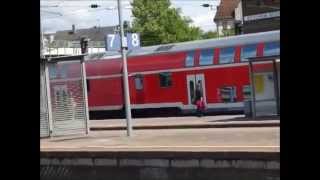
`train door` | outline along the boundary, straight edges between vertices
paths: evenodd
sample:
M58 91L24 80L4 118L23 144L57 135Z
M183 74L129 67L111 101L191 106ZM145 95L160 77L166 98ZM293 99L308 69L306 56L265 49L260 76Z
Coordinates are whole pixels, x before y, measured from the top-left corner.
M204 99L206 105L205 83L205 81L204 74L193 74L191 75L187 75L187 83L188 101L188 105L194 105L198 99L202 96Z

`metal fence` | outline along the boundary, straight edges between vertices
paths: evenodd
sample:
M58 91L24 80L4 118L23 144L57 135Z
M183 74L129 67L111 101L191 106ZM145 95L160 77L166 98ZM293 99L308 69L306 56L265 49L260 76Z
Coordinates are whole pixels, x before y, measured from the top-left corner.
M41 107L40 128L41 130L40 137L57 136L76 134L84 134L89 132L88 121L89 121L87 100L87 96L85 68L83 61L83 56L72 56L68 57L63 57L47 59L42 62L41 77Z

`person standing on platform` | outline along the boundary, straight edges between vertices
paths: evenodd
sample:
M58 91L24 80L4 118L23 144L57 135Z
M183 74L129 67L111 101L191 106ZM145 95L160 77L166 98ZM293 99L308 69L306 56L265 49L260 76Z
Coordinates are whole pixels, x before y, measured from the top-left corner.
M201 96L199 100L198 99L196 103L197 109L197 115L198 117L202 117L204 113L205 107L204 98Z

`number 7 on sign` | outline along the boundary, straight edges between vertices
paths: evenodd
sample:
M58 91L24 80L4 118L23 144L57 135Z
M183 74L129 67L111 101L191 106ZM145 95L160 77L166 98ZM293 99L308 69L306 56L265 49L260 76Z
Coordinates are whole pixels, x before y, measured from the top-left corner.
M113 47L113 43L115 38L115 34L110 34L109 33L108 38L111 38L110 43L110 47L112 48Z
M108 34L106 40L106 46L107 44L106 49L108 51L116 51L120 50L120 38L119 34Z

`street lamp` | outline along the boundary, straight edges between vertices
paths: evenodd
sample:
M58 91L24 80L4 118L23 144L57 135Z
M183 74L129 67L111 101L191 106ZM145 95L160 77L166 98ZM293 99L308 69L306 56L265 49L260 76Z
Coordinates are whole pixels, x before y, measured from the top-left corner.
M203 4L200 6L206 7L210 7L210 10L213 10L213 5L209 4Z
M206 8L210 7L210 10L213 10L214 9L212 4L209 4L205 3L207 4L202 4L201 6ZM219 38L219 29L217 23L216 26L217 38Z

